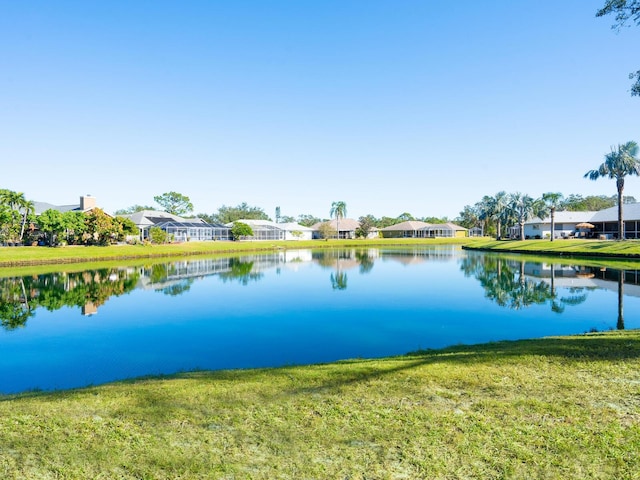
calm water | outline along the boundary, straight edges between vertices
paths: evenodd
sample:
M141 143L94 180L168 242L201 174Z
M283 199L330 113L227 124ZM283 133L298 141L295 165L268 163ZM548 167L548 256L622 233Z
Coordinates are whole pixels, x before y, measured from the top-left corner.
M528 262L525 257L502 257L462 251L455 246L411 249L355 249L340 251L292 251L219 259L190 259L175 263L137 265L76 273L61 272L37 276L0 278L0 392L9 393L35 389L63 389L152 374L166 374L187 370L260 367L333 361L340 359L394 355L425 348L601 330L640 327L640 272L585 267L577 264Z

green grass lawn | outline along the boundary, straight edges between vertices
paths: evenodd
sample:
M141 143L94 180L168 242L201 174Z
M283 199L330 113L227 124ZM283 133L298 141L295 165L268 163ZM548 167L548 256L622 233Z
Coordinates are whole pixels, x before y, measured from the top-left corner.
M17 266L62 263L89 262L139 258L176 257L187 255L200 255L224 253L259 251L272 251L280 249L360 247L383 246L405 246L455 244L466 244L474 240L466 238L456 238L450 239L390 239L344 240L276 241L208 242L192 242L162 245L123 245L102 247L98 246L72 246L51 248L45 247L0 247L0 266Z
M486 239L470 242L466 248L472 248L500 252L536 253L543 254L577 256L591 256L598 257L640 259L640 240L628 240L622 241L573 239L569 240L557 239L552 242L548 240L517 240L499 241Z
M385 359L345 361L333 364L254 370L186 373L170 377L150 378L70 391L0 397L0 479L19 479L467 479L541 478L548 479L638 479L640 462L640 331L615 332L451 348Z

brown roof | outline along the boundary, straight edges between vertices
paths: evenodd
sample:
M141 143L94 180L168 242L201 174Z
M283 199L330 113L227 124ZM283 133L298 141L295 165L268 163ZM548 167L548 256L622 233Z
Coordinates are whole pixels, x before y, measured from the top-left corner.
M340 231L354 231L360 226L359 222L353 219L348 218L340 219L339 224ZM328 222L318 222L311 227L312 230L318 230L321 225ZM335 219L328 221L333 229L337 230L337 223Z
M383 231L414 231L422 229L431 226L430 224L420 221L406 221L380 229Z

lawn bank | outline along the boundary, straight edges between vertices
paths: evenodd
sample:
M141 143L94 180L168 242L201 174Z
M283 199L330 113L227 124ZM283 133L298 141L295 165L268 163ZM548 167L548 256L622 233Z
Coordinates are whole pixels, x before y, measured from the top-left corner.
M497 252L505 252L525 254L537 254L547 256L582 257L636 260L640 261L640 240L613 241L609 240L556 240L552 242L548 240L499 240L476 240L462 246L463 249Z
M239 252L250 252L271 251L283 249L318 248L340 248L396 246L423 246L449 244L467 244L474 240L466 238L438 238L434 239L375 239L288 241L267 242L255 241L225 242L194 242L160 245L136 245L98 246L71 246L50 248L46 247L0 247L0 267L74 263L122 260L141 258L155 258L234 253Z
M185 373L168 377L142 379L70 391L0 397L0 476L7 479L40 478L268 479L321 478L554 478L636 479L640 466L640 331L617 331L577 336L449 348L384 359L346 361L333 364L253 370Z

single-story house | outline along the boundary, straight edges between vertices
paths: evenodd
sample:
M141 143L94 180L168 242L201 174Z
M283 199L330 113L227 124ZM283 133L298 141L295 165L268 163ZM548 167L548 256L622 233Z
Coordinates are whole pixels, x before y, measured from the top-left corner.
M441 224L431 224L420 221L406 221L379 230L384 238L425 238L448 237L463 237L467 236L467 229L453 223L449 222Z
M424 238L454 237L464 237L468 236L468 230L465 228L451 222L447 222L442 224L432 224L422 229L425 233Z
M577 212L561 211L555 213L554 238L567 238L585 236L585 237L614 239L619 238L618 225L618 206L599 211ZM640 203L623 204L623 214L625 238L630 239L640 238ZM537 218L525 222L524 230L525 238L550 238L551 224L550 216L543 219ZM519 237L519 226L514 226L511 233L512 237ZM594 227L577 227L581 224L590 224Z
M140 230L140 240L144 240L149 238L149 229L153 227L158 227L173 237L173 240L178 242L195 241L220 240L231 240L230 228L220 224L209 224L198 218L187 219L162 211L145 210L131 214L122 216L133 221Z
M555 224L554 227L554 238L562 238L574 236L578 231L577 225L583 223L590 223L596 212L590 211L583 212L563 211L556 211L554 217ZM525 238L538 239L550 238L551 234L551 220L549 215L543 219L536 217L525 223L524 228ZM518 224L512 228L510 234L512 238L518 238L520 233Z
M250 240L308 240L312 239L312 229L294 222L286 223L278 223L266 220L241 219L237 221L248 225L252 228L254 235L245 239ZM225 225L229 228L233 227L234 221Z
M322 225L328 222L332 229L337 232L337 238L344 239L352 239L356 238L356 231L360 225L357 220L348 218L343 218L338 221L335 219L324 222L319 222L313 225L311 228L313 232L313 238L318 239L322 238L320 231Z
M406 221L380 229L381 235L385 238L423 238L425 234L424 228L428 227L430 224L420 221Z
M348 219L341 219L338 223L334 218L334 220L319 222L315 224L310 228L313 230L313 239L322 239L321 226L327 222L336 233L339 225L339 233L338 238L345 239L352 239L356 238L356 230L360 227L360 223L356 220L346 218ZM380 234L380 230L375 227L371 227L366 237L367 239L379 238ZM336 239L336 236L332 237Z

